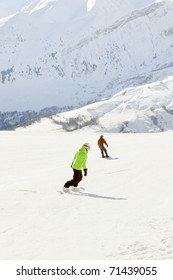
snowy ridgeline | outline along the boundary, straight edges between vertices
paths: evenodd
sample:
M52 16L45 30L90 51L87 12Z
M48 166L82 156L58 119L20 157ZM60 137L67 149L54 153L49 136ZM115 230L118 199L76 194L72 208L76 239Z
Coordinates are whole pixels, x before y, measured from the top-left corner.
M70 111L66 113L62 113L52 117L53 122L59 126L57 127L66 131L71 131L85 127L90 126L93 130L105 132L157 132L169 130L173 130L173 76L163 81L134 88L128 88L115 95L109 99L92 104L76 110Z
M14 128L22 126L35 126L34 122L39 122L41 118L49 117L57 130L72 131L88 127L92 128L94 131L107 132L120 132L124 133L131 132L137 133L148 132L160 132L169 130L173 130L173 76L170 77L162 81L131 88L127 88L111 97L104 100L87 105L78 109L74 109L69 107L59 108L58 107L46 108L38 113L34 111L18 112L4 113L0 113L0 130L14 129Z
M94 131L111 132L132 132L136 133L149 132L160 132L169 130L173 130L173 77L168 78L159 82L131 88L127 88L112 97L106 99L99 102L96 102L80 108L73 110L69 107L59 108L58 107L46 108L38 113L34 111L18 112L4 113L0 113L0 130L11 129L21 126L34 126L34 122L46 117L50 118L57 130L72 131L88 127L92 128Z

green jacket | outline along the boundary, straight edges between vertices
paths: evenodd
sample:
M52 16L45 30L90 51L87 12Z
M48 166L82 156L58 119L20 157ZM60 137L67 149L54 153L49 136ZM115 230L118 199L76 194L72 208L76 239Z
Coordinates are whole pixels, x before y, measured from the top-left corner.
M83 145L75 155L72 163L72 168L77 169L75 170L79 170L86 169L86 163L87 159L88 155L87 157L87 152L84 146Z

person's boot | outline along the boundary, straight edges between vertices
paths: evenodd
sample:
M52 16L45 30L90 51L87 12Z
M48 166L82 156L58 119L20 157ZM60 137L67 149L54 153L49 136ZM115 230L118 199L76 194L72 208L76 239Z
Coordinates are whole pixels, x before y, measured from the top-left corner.
M68 181L64 184L63 188L63 192L70 192L70 182L72 181Z
M64 187L63 185L63 192L66 193L70 192L70 189L68 187Z

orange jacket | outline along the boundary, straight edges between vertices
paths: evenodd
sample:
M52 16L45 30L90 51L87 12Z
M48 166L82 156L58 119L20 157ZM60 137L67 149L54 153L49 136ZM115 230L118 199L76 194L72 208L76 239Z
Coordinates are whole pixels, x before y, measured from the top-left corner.
M108 148L108 145L106 141L105 141L103 137L100 137L99 141L98 139L98 144L99 148L103 148L104 147L104 143Z

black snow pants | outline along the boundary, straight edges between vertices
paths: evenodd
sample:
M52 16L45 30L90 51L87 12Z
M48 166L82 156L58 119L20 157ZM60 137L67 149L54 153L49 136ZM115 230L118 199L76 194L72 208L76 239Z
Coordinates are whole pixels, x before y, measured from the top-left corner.
M79 183L82 179L83 175L82 174L82 170L79 170L73 169L74 174L73 175L73 179L69 181L66 182L64 186L65 188L69 188L71 186L77 187Z

